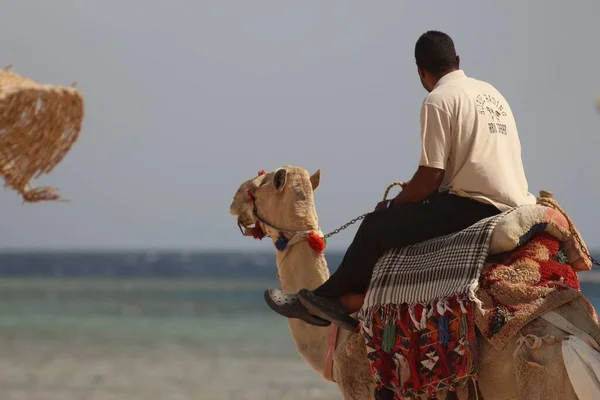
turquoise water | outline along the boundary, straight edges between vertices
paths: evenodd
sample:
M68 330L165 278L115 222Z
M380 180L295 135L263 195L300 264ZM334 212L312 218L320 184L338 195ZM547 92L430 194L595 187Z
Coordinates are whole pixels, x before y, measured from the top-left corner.
M11 278L0 283L0 325L5 332L14 330L26 335L62 338L85 335L89 338L134 339L142 341L153 340L187 340L202 343L213 340L228 341L269 341L278 340L287 328L285 321L269 311L264 304L262 293L264 288L277 284L271 281L246 282L207 280L152 279L61 279L17 279Z

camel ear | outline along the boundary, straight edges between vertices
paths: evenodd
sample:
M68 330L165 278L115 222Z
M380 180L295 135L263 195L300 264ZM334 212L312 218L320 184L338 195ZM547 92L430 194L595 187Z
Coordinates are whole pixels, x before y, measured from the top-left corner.
M273 178L273 182L274 186L277 191L282 191L286 184L287 178L287 170L283 168L278 170L275 174Z
M310 178L310 181L312 186L313 192L318 187L320 183L321 171L319 168Z

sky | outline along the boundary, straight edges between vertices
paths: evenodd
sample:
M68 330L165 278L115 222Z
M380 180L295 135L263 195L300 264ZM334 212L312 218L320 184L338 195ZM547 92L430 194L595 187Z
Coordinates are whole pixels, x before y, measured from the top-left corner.
M593 106L600 92L598 19L600 4L597 0L560 1L542 0L495 2L372 1L174 0L161 2L145 0L23 0L4 3L0 15L0 65L14 64L13 71L43 83L69 85L76 80L85 98L85 117L80 138L60 166L34 184L57 186L70 203L22 204L21 198L9 190L0 191L0 249L271 249L270 244L241 236L228 209L238 185L261 169L272 170L286 163L322 172L321 185L315 194L321 229L327 232L375 206L389 182L410 179L419 160L419 110L426 93L419 82L414 61L414 43L422 33L433 28L452 35L466 75L490 82L505 95L517 119L530 191L550 190L574 220L590 248L600 249L600 191L598 166L600 115ZM353 226L328 242L331 249L345 249L357 228Z

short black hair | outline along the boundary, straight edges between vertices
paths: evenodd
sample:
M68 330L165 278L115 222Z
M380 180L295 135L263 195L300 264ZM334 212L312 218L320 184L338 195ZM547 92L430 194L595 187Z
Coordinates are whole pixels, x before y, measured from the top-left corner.
M433 74L440 74L458 68L456 57L457 56L454 43L450 36L440 31L430 30L420 36L415 45L415 56L417 65L421 68Z

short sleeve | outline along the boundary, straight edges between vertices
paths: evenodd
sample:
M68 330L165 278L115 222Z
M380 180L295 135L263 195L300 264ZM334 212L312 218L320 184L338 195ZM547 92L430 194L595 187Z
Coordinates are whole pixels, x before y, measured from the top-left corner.
M447 112L432 104L424 102L422 106L420 119L422 144L421 155L419 166L431 167L445 170L450 153L452 141L451 126L451 120L450 116Z

